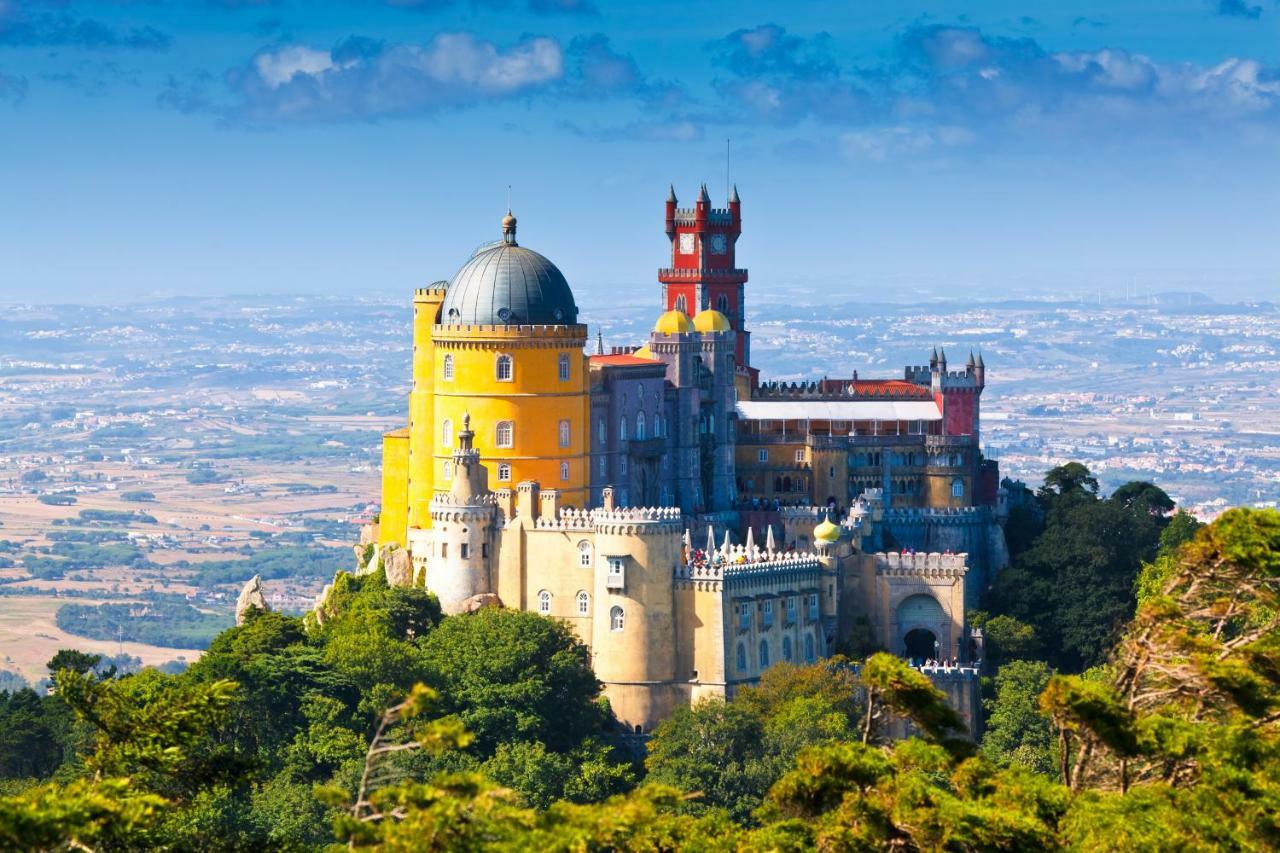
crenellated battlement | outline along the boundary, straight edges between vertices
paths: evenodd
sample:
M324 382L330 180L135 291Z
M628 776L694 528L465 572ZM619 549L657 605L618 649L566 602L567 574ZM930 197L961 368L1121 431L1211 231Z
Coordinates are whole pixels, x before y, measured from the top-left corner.
M865 400L930 399L928 388L897 382L859 381L856 377L852 380L819 380L799 382L784 382L778 381L764 382L752 390L751 399L755 401L786 400L811 400L820 401Z
M905 575L933 577L962 578L968 571L967 554L918 553L904 552L878 552L874 555L877 575Z

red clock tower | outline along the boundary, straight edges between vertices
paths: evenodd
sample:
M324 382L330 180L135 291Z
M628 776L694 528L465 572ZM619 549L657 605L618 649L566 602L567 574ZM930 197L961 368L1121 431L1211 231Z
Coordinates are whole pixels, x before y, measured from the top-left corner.
M735 363L740 369L749 366L749 333L745 329L745 285L748 277L747 270L735 267L735 246L741 231L741 203L735 186L731 191L727 209L712 208L707 188L703 183L694 208L678 208L674 188L670 190L665 206L665 230L671 242L671 266L659 270L664 310L680 309L692 317L702 310L710 308L718 310L727 317L736 335Z

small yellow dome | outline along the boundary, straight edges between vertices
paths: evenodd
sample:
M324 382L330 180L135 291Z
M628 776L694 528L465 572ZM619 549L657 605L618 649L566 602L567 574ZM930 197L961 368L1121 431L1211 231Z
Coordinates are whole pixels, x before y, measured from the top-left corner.
M840 527L832 522L828 516L821 522L815 526L813 533L815 540L829 543L833 543L839 540L841 532Z
M731 330L731 325L727 317L720 311L713 309L706 309L698 313L693 320L693 326L699 332L722 332Z
M636 358L653 359L653 353L647 345L643 345L632 353Z
M654 327L653 332L665 334L679 334L692 332L694 327L688 316L682 311L673 309L662 314L658 319Z

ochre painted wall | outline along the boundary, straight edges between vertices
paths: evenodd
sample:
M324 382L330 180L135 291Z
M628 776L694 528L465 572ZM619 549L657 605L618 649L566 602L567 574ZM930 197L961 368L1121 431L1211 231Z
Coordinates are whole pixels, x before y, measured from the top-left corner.
M400 429L383 435L382 482L382 499L378 541L381 546L393 542L402 546L406 545L408 521L408 479L410 435L408 429Z
M446 290L425 288L415 291L413 325L413 381L409 404L410 436L409 459L409 526L424 528L431 527L430 504L434 492L432 428L434 422L433 389L435 374L435 348L431 335Z
M469 414L475 446L488 470L492 488L511 487L522 481L537 481L542 488L560 491L562 506L585 507L587 499L588 459L587 429L588 405L586 363L583 353L585 326L529 327L531 326L434 327L435 363L432 434L434 481L441 484L453 448L444 444L444 421L450 421L454 441ZM513 422L512 446L498 447L496 429L501 421ZM497 380L497 356L506 354L514 360L510 381ZM569 444L561 447L559 425L562 420L569 421ZM568 358L569 375L566 380L559 379L560 356ZM445 357L452 356L453 380L444 379ZM509 479L500 479L498 467L502 462L512 466ZM561 478L561 462L568 463L568 478Z

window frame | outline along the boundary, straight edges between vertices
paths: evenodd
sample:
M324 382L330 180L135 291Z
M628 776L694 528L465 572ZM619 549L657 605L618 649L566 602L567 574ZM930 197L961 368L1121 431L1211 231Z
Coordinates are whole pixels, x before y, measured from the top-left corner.
M541 589L538 594L538 613L542 615L550 615L551 611L552 597L551 593L545 589Z
M455 380L455 362L452 354L447 353L443 356L442 363L442 381L451 382Z
M495 381L502 382L514 382L514 359L510 354L500 353L495 358L495 372L494 370ZM504 377L504 365L506 368Z
M501 420L496 423L494 429L494 444L496 448L511 449L514 445L514 421L510 420ZM503 436L504 430L506 434L505 440Z

